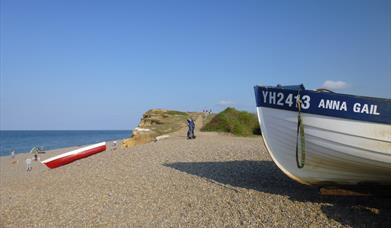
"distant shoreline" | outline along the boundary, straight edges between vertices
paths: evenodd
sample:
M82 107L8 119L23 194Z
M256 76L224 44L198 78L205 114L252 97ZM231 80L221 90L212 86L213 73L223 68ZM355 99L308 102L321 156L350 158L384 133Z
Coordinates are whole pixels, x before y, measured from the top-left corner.
M120 140L128 138L132 135L132 130L106 130L102 131L96 130L61 130L49 131L45 130L41 131L21 131L17 130L13 131L2 131L1 132L0 146L1 144L0 153L0 157L10 155L13 150L15 150L15 154L19 154L28 153L34 147L43 147L44 151L54 150L64 148L93 144L98 142Z
M92 144L83 144L81 145L77 145L65 147L54 148L47 150L45 150L45 153L38 154L38 158L41 155L53 154L53 156L59 151L66 152L72 150L90 145ZM29 154L31 152L27 151L25 152L21 152L15 153L15 159L19 156L25 156ZM115 141L121 141L127 138L119 138L121 139L109 140L111 141L106 141L105 140L106 144L110 145ZM7 158L7 157L11 159L11 154L6 154L8 155L1 155L0 158Z

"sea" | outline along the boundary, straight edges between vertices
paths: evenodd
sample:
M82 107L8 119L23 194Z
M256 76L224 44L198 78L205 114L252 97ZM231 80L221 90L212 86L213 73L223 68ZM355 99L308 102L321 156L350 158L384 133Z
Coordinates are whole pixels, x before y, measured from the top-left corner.
M34 147L42 147L45 151L49 150L67 147L85 145L106 141L119 140L130 137L132 130L54 130L25 131L17 130L0 130L0 156L10 155L11 151L15 150L15 153L25 153L30 151Z

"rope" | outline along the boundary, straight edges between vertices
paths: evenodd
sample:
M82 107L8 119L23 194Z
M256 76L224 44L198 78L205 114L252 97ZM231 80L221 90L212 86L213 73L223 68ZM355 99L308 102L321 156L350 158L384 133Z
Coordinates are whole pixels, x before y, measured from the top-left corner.
M305 151L305 143L304 126L303 121L301 115L301 104L302 104L300 92L301 92L301 87L298 91L297 99L298 115L297 133L296 148L296 159L297 167L300 169L304 167L305 161L306 152ZM300 154L301 159L299 159L299 136L300 138Z

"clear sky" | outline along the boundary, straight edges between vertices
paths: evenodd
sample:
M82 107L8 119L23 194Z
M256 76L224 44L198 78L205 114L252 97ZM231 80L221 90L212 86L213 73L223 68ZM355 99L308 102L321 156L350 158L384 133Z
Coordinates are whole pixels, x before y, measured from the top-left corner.
M308 88L328 87L343 93L391 98L391 0L361 0L277 1L245 0L229 1L225 0L131 1L92 1L70 0L59 1L1 0L1 80L0 129L130 129L136 126L143 112L151 108L163 108L187 111L202 111L205 107L218 111L228 105L255 112L254 85L298 84L302 83Z

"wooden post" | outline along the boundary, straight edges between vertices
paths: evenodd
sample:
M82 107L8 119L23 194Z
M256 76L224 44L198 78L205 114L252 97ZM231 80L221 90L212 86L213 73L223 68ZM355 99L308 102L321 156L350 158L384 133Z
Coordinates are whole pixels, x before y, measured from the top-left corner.
M321 187L320 189L320 193L321 195L330 196L371 196L371 194L367 192L361 192L350 189L346 189L337 187Z

